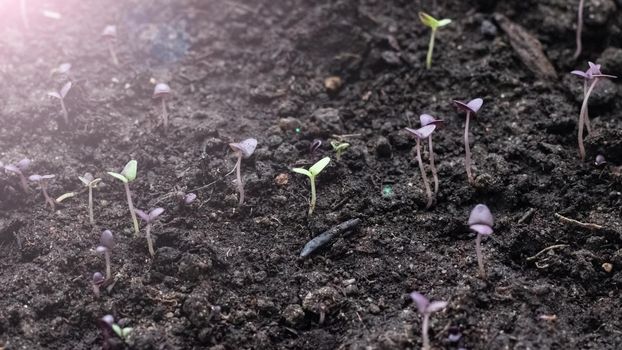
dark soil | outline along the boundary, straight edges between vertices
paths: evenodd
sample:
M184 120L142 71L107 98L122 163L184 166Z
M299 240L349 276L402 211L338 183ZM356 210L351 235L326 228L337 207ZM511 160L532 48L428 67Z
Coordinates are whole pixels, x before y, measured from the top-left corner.
M54 197L81 188L77 177L89 171L103 178L106 185L95 191L96 228L88 224L85 193L49 211L39 191L23 195L16 176L0 175L0 349L98 349L104 342L96 320L109 313L134 328L126 344L108 343L109 348L156 349L419 349L421 320L408 295L414 289L450 305L432 317L431 336L434 349L622 349L622 220L621 126L622 88L619 81L603 82L589 104L594 132L587 137L588 160L578 160L576 132L583 83L568 71L587 68L587 60L601 62L604 72L622 76L622 4L613 0L586 0L585 51L577 62L572 61L577 1L557 0L468 1L450 0L427 1L179 0L127 1L27 0L31 30L23 30L16 1L0 1L0 158L5 164L27 157L34 161L29 174L57 174L49 190ZM419 113L431 113L448 121L434 136L441 187L436 205L428 211L413 150L414 141L403 128L417 125ZM144 237L134 238L121 184L104 173L120 170L129 159L139 160L138 178L131 186L137 208L165 207L162 221L154 227L156 257L150 258ZM503 14L539 39L560 78L543 80L523 65L503 32L494 23L494 12ZM318 208L307 218L308 179L289 170L295 166L308 166L325 154L333 156L328 141L346 133L351 147L318 177ZM489 279L478 278L473 236L466 225L469 212L476 203L486 203L495 215L495 233L482 245ZM476 185L468 185L464 171L463 119L450 100L482 97L486 103L470 129ZM96 300L89 283L93 272L104 270L104 259L94 251L103 228L117 234L112 263L115 285ZM359 228L335 239L332 244L306 260L297 258L305 242L321 232L354 217L363 220ZM258 138L257 152L242 163L247 202L238 209L233 154L227 144L249 137ZM421 9L455 21L439 31L432 70L423 67L429 34L416 15ZM46 92L60 88L66 79L49 73L62 62L72 63L71 77L76 83L66 99L71 125L64 125L57 100L47 99ZM167 81L175 92L170 104L172 124L167 135L157 123L158 105L152 101L153 82ZM106 24L117 24L120 67L113 66L100 33ZM176 190L196 190L199 199L189 208L180 209L171 195ZM344 83L339 91L326 91L324 78L338 75ZM560 221L554 214L603 227L591 230ZM596 152L602 152L610 163L602 170L592 165ZM309 155L309 146L316 137L324 141L320 154ZM59 11L61 20L41 16L42 9ZM462 335L459 344L448 342L449 329ZM274 182L279 173L289 177L286 185Z

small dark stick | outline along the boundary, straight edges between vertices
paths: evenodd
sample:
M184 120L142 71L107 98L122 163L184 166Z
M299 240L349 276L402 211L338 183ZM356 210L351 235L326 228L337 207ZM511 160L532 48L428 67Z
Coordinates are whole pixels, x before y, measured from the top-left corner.
M337 235L352 229L359 225L361 221L358 217L354 219L351 219L335 226L319 235L314 238L305 244L300 254L300 258L305 258L326 244L331 240Z
M168 99L171 97L171 89L168 84L162 83L157 83L154 89L153 95L153 99L161 99L162 115L162 120L165 133L168 131L168 113L166 101Z

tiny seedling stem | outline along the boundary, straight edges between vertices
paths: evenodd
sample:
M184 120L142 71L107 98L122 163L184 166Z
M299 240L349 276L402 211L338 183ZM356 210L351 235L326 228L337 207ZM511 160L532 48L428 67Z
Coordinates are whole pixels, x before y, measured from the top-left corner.
M89 216L89 220L92 226L94 226L95 225L93 209L93 203L92 186L89 185L88 194L88 206Z
M576 50L573 56L573 59L577 59L580 55L582 50L582 38L583 16L584 4L584 0L580 0L579 3L577 18L576 42Z
M109 280L111 279L111 266L110 257L110 253L107 249L104 254L105 255L106 271L106 279Z
M426 312L423 314L422 329L422 341L423 345L422 349L425 350L429 350L430 348L429 337L428 333L429 321L430 314Z
M130 210L131 216L136 237L139 236L139 227L136 215L134 210L134 206L132 201L131 192L129 188L129 183L125 182L124 185L126 192L129 210Z
M426 58L426 65L427 69L430 69L432 64L432 57L434 46L435 36L437 29L433 28L431 32L430 43L429 41L429 46Z
M578 132L578 138L580 158L581 160L585 160L585 150L583 142L583 130L588 109L588 101L591 94L598 81L598 78L594 78L589 88L585 94L580 113L580 116Z
M429 155L430 165L433 177L434 183L434 195L436 196L438 192L439 188L439 182L437 172L435 165L433 147L432 137L430 134L429 141Z
M113 63L115 66L119 66L119 63L114 46L114 44L113 40L108 40L108 47L110 54L112 58Z
M486 273L484 268L483 257L481 250L481 234L478 234L476 238L476 252L478 263L480 277L483 279L486 279Z
M69 125L69 119L68 112L65 105L64 100L64 98L61 98L60 101L62 109L64 121L66 125Z
M146 237L147 239L149 252L152 257L156 256L155 255L152 238L151 235L151 223L148 223L146 227Z
M43 184L42 183L41 189L42 187L42 192L44 196L46 203L48 203L53 211L55 208L55 202L49 196L47 192L47 186Z
M473 176L471 170L471 154L469 142L469 130L470 112L467 112L466 119L464 136L465 148L465 166L468 178L468 182L473 185L474 181Z
M311 176L310 178L311 188L311 198L309 210L308 214L309 216L312 215L316 205L316 191L315 180L315 176Z
M237 206L242 206L242 205L244 201L244 187L242 181L241 172L241 168L242 154L240 153L239 152L237 162L235 168L236 166L237 185L239 193L239 205Z
M422 177L427 197L428 201L426 207L426 209L430 208L432 204L433 200L433 199L430 187L424 167L421 155L421 143L419 138L417 138L416 145L417 158Z
M30 192L29 191L29 187L26 178L23 174L19 174L20 180L20 184L22 188L22 190L26 193Z
M164 131L167 132L168 128L168 114L165 97L161 98L162 110L162 116Z
M590 122L588 109L586 106L585 117L585 126L587 130L588 133L591 133L591 124ZM588 89L588 84L587 79L584 79L584 87L583 89L584 99Z

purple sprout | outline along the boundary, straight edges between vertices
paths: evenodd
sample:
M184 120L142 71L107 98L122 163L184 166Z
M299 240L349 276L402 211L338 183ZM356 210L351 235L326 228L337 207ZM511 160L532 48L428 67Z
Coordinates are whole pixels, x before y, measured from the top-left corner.
M426 193L428 200L426 207L427 210L432 206L434 198L432 194L423 163L421 155L421 141L431 136L435 129L436 129L436 125L430 124L417 129L406 128L406 130L414 135L416 139L416 149L417 159L421 173Z
M135 209L135 213L147 224L146 229L146 237L147 239L149 252L152 257L156 255L153 247L153 243L151 235L151 231L152 223L164 212L164 208L155 208L147 213L139 209Z
M112 61L115 66L119 66L119 62L117 57L115 48L116 44L117 34L117 30L115 25L107 25L102 32L101 37L106 41L112 60Z
M311 157L315 157L317 153L320 149L323 143L322 140L318 139L314 139L312 143L310 145L309 150Z
M430 344L428 332L429 330L429 319L432 313L440 311L446 307L448 303L445 301L431 301L423 295L417 292L412 292L410 296L416 305L420 314L423 316L422 327L422 336L423 350L430 350Z
M237 176L237 183L239 194L239 206L243 205L244 199L244 186L241 175L241 164L242 158L249 158L254 152L256 148L257 144L257 140L253 138L249 138L242 141L238 143L230 143L229 145L235 153L237 157L237 162L235 168Z
M435 164L435 159L433 150L433 146L432 135L428 138L429 150L429 155L430 165L433 177L434 183L434 195L437 196L439 188L439 183L437 171ZM435 119L434 117L428 114L421 114L420 117L420 122L422 127L429 125L436 125L437 129L439 129L444 126L444 121Z
M589 132L591 131L588 113L588 100L596 85L600 78L617 78L616 76L604 74L600 71L601 65L595 64L591 62L588 62L589 68L584 72L579 70L575 70L570 73L582 77L584 80L584 97L579 117L578 135L579 151L581 160L585 160L585 150L583 142L583 129L585 124Z
M596 167L604 167L607 163L606 159L602 154L598 154L595 159L595 163L594 163Z
M482 236L490 236L493 232L494 219L488 207L483 204L477 204L472 210L468 219L468 223L470 230L476 233L476 252L481 279L486 279L486 273L484 267L483 258L481 250L481 240Z
M582 50L582 38L583 18L584 4L584 0L579 0L578 10L577 14L577 18L576 41L576 50L574 54L573 55L573 59L577 59L580 55Z
M39 185L41 189L45 199L46 203L50 205L51 209L54 210L55 208L55 201L48 196L47 190L49 183L51 179L55 178L55 175L35 175L37 174L29 176L29 180L33 182L37 182Z
M104 283L105 279L103 275L99 272L95 272L92 277L92 286L95 297L98 298L100 297L100 286Z
M47 93L49 97L55 98L59 100L61 104L62 114L63 112L63 118L66 125L69 125L69 117L67 109L65 104L65 100L64 100L66 96L71 89L72 87L72 81L68 81L58 92L54 91L50 92Z
M8 164L3 166L6 172L14 173L18 175L20 179L20 185L25 193L29 192L29 188L26 177L25 177L24 173L30 166L31 162L28 158L24 158L15 164Z
M172 96L171 89L168 84L162 83L157 83L154 89L153 95L153 99L161 99L162 114L161 115L165 133L168 131L168 114L167 105L166 101Z
M471 170L471 153L469 143L469 125L471 113L475 117L483 104L483 100L481 98L477 98L472 100L467 103L460 101L454 100L454 105L459 109L466 112L466 118L464 138L465 146L465 166L468 178L468 182L473 185L475 181Z
M110 280L112 278L111 271L111 265L110 260L111 252L114 247L114 238L113 234L110 230L106 230L102 232L100 239L100 245L95 250L99 253L103 253L105 257L106 269L106 280Z
M177 193L177 197L179 202L181 206L189 206L196 200L197 196L195 193L185 193L181 191L180 191L178 192Z

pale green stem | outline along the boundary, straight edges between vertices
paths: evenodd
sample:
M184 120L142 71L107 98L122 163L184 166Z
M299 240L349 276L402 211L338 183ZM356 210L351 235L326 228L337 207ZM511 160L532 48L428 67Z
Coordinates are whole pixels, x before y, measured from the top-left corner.
M581 107L579 124L578 137L580 159L583 160L585 159L585 150L583 142L583 129L585 122L585 117L587 113L588 105L588 101L591 94L596 85L598 78L594 78L592 83L586 93Z
M124 183L124 187L125 187L128 204L128 205L130 212L136 237L140 236L139 235L139 226L136 215L134 211L134 206L132 200L131 193L129 187L129 183Z
M315 177L313 176L310 177L311 187L311 198L309 210L308 214L309 216L312 215L316 205L316 194Z
M435 39L436 28L432 28L431 36L430 39L429 46L426 59L426 65L427 69L430 69L432 64L432 56L434 47L434 43Z
M433 199L430 187L424 167L421 155L421 143L419 138L417 138L416 148L417 158L421 173L426 193L428 200L426 207L426 209L430 208L432 204L433 200Z
M146 235L148 246L149 252L152 257L156 256L155 255L154 246L153 248L153 243L151 235L151 223L148 223L146 229Z

